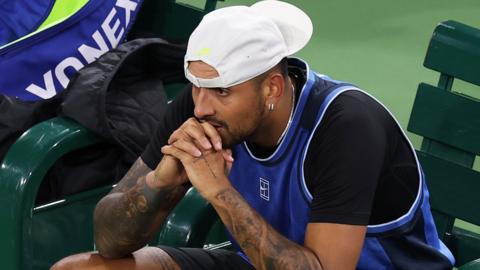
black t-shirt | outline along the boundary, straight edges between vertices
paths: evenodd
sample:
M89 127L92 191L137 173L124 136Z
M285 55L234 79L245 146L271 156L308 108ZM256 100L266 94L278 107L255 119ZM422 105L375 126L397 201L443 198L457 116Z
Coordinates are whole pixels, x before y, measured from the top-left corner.
M331 103L315 133L309 147L304 165L305 180L312 196L310 222L322 222L361 225L379 224L396 219L406 213L415 199L419 184L417 166L409 145L394 120L384 108L370 97L358 91L348 91L341 94ZM150 168L154 169L162 157L160 150L166 143L171 133L175 130L187 119L193 115L194 106L191 94L191 87L186 87L168 107L163 121L158 124L157 132L142 155L142 159ZM272 154L275 150L248 144L254 155L258 157L266 157ZM297 89L301 89L304 81L301 75L297 77Z

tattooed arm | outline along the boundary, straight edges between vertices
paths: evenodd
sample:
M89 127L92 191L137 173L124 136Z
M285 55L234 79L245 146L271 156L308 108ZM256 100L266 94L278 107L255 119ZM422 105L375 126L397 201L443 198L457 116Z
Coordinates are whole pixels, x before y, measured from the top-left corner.
M164 219L187 191L186 178L178 161L170 157L164 157L154 172L139 158L114 189L97 204L94 214L94 233L96 246L100 254L107 258L121 258L146 245L162 223Z
M228 187L216 194L210 201L226 226L257 270L259 269L355 269L363 243L366 230L364 226L356 226L337 224L308 223L305 241L305 246L301 246L281 235L262 218L242 197L233 187Z
M108 258L118 258L129 254L145 245L161 225L164 219L183 196L189 186L185 172L182 165L178 159L165 155L156 169L152 172L139 158L127 174L111 192L98 203L94 215L94 224L95 242L101 255ZM176 130L171 135L168 142L191 151L195 154L197 148L204 150L213 148L221 151L221 138L213 126L208 123L201 123L194 118L189 118ZM231 161L231 153L224 157Z
M232 186L217 193L214 198L209 200L212 204L221 218L225 225L252 263L257 269L324 269L319 259L314 252L293 242L281 235L264 220L255 210L251 208L237 191Z
M230 164L226 163L220 152L203 152L202 157L196 158L174 146L166 146L161 149L164 154L173 156L179 159L184 166L191 183L195 186L202 196L210 202L216 210L225 225L257 270L258 269L354 269L358 261L366 232L366 227L340 224L311 223L307 226L304 246L299 245L280 234L263 219L243 198L231 185L227 177Z

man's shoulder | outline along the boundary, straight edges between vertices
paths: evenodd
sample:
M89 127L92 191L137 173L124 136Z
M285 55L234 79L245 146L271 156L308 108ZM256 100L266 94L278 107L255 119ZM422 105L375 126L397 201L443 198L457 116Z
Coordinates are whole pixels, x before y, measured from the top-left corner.
M370 131L375 131L375 133L393 134L393 131L398 129L394 118L385 107L370 95L365 92L356 90L342 92L331 101L323 114L322 118L317 120L319 126L314 133L329 133L346 132L351 135L360 134Z
M339 110L345 115L350 115L360 117L365 116L371 118L385 117L390 118L391 116L385 106L379 102L374 98L370 95L365 92L356 90L349 91L345 91L338 95L331 103L330 108Z

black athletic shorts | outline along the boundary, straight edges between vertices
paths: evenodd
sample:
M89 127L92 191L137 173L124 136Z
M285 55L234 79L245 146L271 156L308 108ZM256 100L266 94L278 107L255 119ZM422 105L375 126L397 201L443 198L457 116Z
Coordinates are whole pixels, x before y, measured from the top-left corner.
M163 250L173 258L181 268L183 270L254 270L256 269L235 252L221 249L210 250L206 250L199 248L178 248L166 246L157 246Z

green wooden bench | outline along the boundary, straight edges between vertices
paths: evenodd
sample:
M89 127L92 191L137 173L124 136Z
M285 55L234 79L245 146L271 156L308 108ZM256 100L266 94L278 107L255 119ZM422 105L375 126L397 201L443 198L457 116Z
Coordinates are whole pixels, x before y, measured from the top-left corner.
M0 165L0 215L2 216L0 226L0 259L3 269L15 270L20 269L49 269L52 263L67 255L95 249L93 242L92 212L98 200L110 191L113 186L107 186L84 192L44 205L35 206L35 202L37 191L43 178L54 162L69 152L99 143L99 139L83 127L71 120L59 117L38 124L24 133L9 150ZM191 32L206 12L214 10L217 0L206 0L204 10L171 0L165 1L145 0L145 4L137 18L137 22L132 30L132 37L137 33L150 32L168 40L178 42L186 42ZM191 234L183 241L185 245L193 245L194 241L204 241L205 232L201 238ZM168 95L171 99L182 85L166 85ZM200 196L191 190L188 197L192 200ZM215 219L206 225L210 228ZM156 239L151 243L155 244L160 240ZM167 243L172 238L165 238ZM200 207L206 204L196 204Z
M431 196L430 201L436 225L441 238L454 254L457 266L466 265L459 269L480 269L480 260L470 262L480 257L480 234L455 226L455 220L459 219L473 224L480 225L480 173L472 169L476 157L480 152L480 100L459 92L453 85L454 81L458 79L480 87L480 30L454 21L446 21L438 25L435 29L429 45L424 63L425 67L440 73L440 78L436 86L420 82L411 114L408 130L423 137L421 148L417 152L424 171Z

